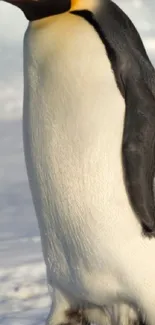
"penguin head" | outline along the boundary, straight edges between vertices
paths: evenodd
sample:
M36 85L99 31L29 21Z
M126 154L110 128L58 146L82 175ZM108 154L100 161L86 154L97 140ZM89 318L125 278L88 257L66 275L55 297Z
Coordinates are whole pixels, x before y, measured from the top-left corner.
M66 11L70 10L70 9L72 5L72 1L74 2L77 0L3 0L6 2L16 6L21 9L28 20L31 21L37 20L43 18L50 16L55 15L66 12Z
M31 21L37 20L51 16L63 13L68 11L81 10L88 10L92 11L99 6L100 8L99 3L110 1L108 0L1 0L16 6L21 9L28 20Z

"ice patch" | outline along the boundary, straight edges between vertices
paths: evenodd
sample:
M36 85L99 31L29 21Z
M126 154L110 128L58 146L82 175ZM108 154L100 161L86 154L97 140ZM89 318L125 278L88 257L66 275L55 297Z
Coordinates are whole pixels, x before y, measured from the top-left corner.
M48 309L50 303L50 299L47 290L47 286L45 278L45 268L44 263L40 262L38 263L24 264L20 266L8 268L0 268L0 281L1 285L0 304L0 324L2 318L8 317L8 313L16 314L21 313L28 311L35 310L37 314L37 309Z

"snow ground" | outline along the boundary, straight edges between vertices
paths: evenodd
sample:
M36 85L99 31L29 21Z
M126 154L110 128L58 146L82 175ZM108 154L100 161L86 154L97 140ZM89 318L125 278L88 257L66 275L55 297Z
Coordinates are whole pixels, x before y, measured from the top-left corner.
M0 281L1 285L0 296L0 324L9 325L40 325L47 314L49 303L49 299L46 286L45 271L41 250L39 233L30 195L24 163L22 137L21 120L4 120L0 122L0 150L1 154L0 169Z
M26 26L26 22L21 13L15 8L1 3L0 6L0 116L0 150L1 154L0 159L0 282L1 286L0 295L0 325L43 325L49 308L50 300L47 291L44 262L42 257L39 232L28 185L23 153L21 116L22 112L22 93L23 89L22 76L22 40L24 31ZM154 12L155 6L153 0L147 0L150 6L146 6L146 2L141 0L119 0L117 1L130 16L140 31L149 52L151 59L155 62L155 30L152 12Z

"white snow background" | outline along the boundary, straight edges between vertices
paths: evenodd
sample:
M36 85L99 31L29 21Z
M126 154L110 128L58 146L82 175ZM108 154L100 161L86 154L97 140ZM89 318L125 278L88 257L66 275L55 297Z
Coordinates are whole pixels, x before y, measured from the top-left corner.
M21 118L22 112L23 80L22 82L22 41L27 22L22 13L14 7L0 1L0 325L43 325L49 308L50 300L47 291L44 262L42 257L39 233L37 222L35 216L28 184L24 161L23 151ZM155 5L154 0L117 0L116 2L125 10L132 19L142 36L152 61L155 63L155 28L154 24L155 12Z

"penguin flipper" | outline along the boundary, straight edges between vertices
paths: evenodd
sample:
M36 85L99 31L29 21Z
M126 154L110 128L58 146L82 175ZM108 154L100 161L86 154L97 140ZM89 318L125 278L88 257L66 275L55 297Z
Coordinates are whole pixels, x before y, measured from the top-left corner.
M98 24L101 38L106 47L116 79L118 87L124 98L126 109L124 123L124 131L122 143L122 158L125 183L130 203L138 219L142 226L144 233L149 236L155 236L155 206L154 191L155 163L155 71L146 52L139 34L131 21L123 11L112 1L107 1L107 5L100 8L97 15L95 13L95 18Z
M122 154L124 171L125 181L132 207L135 211L143 227L144 233L152 235L155 234L155 205L153 185L155 173L155 98L145 82L143 84L140 80L139 84L134 82L131 77L126 86L126 109L124 131L122 149Z

